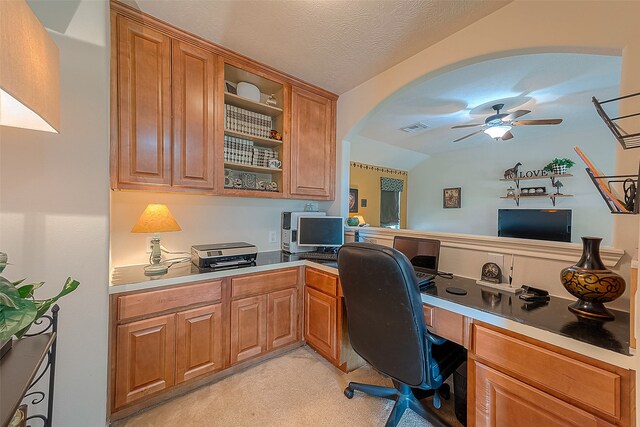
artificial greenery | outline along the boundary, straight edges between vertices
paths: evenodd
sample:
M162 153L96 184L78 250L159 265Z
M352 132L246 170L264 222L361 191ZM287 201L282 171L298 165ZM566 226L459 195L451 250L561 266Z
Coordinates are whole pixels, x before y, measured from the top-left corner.
M560 158L555 158L542 169L548 172L553 172L553 166L555 165L560 166L564 166L568 169L574 166L575 162L570 159L566 158L558 159Z
M13 336L20 338L28 331L32 324L43 316L56 301L75 290L79 286L79 282L70 278L67 279L60 293L52 298L41 300L35 299L34 295L34 291L44 285L44 282L39 282L24 284L24 279L14 282L8 280L0 275L0 342L9 339ZM7 254L0 252L0 273L3 272L7 264Z

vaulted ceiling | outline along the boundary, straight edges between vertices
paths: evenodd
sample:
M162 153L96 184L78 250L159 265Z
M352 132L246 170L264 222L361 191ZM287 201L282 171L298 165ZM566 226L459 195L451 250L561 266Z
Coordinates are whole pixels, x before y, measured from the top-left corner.
M136 0L141 10L204 38L338 94L343 93L470 24L486 16L510 2L502 0L271 0Z

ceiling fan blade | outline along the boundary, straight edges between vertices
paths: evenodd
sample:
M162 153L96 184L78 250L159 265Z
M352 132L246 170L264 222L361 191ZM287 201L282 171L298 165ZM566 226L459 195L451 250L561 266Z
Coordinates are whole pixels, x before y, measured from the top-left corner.
M513 126L534 125L556 125L562 123L563 119L541 119L539 120L523 120L517 121L512 123Z
M512 139L515 136L509 131L507 131L502 137L501 139L504 141Z
M483 132L483 129L481 129L479 130L474 132L460 138L453 141L454 142L458 142L472 136L477 134Z
M502 122L507 122L515 120L517 118L527 114L531 112L530 110L517 110L513 112L502 118Z
M472 124L460 125L454 126L450 129L465 128L479 126L481 126L485 124L486 123L478 123L474 124Z

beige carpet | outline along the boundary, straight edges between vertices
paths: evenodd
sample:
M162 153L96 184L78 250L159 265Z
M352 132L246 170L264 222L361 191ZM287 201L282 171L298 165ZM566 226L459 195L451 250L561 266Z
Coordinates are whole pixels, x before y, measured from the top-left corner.
M298 349L196 390L117 423L118 426L154 427L171 426L239 426L342 426L367 427L384 426L393 402L356 392L354 398L350 400L343 395L343 390L349 381L354 381L391 386L391 381L367 366L345 375L308 347L304 346ZM404 414L400 427L430 426L410 409ZM445 401L439 414L452 425L459 426L453 415L453 395L450 401ZM431 405L430 399L424 399L423 404Z

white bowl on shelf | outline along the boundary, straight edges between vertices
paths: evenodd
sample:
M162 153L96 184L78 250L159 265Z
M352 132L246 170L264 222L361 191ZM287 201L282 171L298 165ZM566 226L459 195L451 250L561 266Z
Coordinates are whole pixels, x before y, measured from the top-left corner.
M237 95L254 101L256 102L260 102L260 91L258 87L250 83L244 82L239 82L237 85Z

